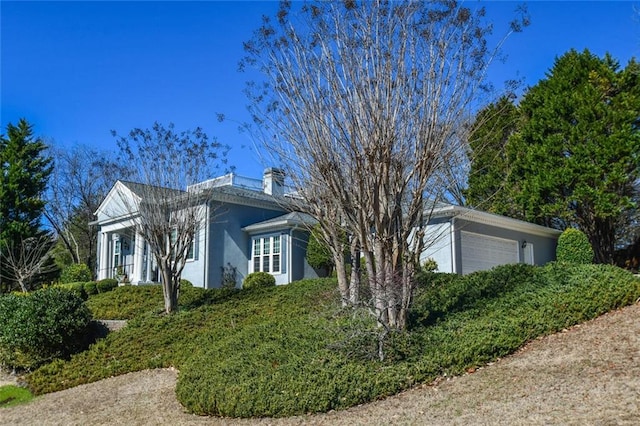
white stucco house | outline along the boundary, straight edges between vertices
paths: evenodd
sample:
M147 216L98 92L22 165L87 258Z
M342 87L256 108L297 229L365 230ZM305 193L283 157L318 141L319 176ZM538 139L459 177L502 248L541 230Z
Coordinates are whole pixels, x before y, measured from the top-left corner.
M290 197L285 193L284 176L278 169L267 169L261 180L230 174L194 185L185 191L199 191L204 195L201 199L207 212L204 223L199 227L182 276L198 287L217 288L231 279L239 287L248 273L261 271L273 274L278 285L319 275L305 260L309 229L315 222L310 216L288 210ZM456 206L443 205L433 210L427 229L427 248L420 258L433 258L438 263L438 271L464 274L506 263L521 263L542 264L555 259L555 249L559 231L504 217ZM134 227L135 215L123 206L122 197L136 197L145 192L141 184L118 180L95 212L98 232L97 267L98 279L111 278L120 272L126 273L128 280L134 285L158 282L158 271L147 244ZM167 190L167 197L177 196L183 192Z

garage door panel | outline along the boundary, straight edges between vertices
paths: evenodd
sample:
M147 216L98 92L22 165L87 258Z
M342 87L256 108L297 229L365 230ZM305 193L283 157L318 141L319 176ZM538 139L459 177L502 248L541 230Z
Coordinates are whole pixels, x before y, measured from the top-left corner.
M461 231L462 273L465 274L481 270L487 270L499 265L515 263L519 263L518 248L518 242L513 240L504 239Z

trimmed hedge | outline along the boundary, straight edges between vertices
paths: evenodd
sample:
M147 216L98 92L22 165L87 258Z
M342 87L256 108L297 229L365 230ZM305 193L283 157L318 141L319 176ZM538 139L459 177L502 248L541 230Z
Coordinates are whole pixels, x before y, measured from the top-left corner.
M98 291L98 293L103 293L114 290L114 289L118 287L118 283L117 279L112 279L106 278L108 279L103 279L96 282L96 287Z
M82 298L73 292L58 288L52 287L34 292L27 297L20 297L12 295L5 295L0 298L0 362L11 368L31 369L51 361L56 358L64 358L87 347L91 331L90 325L91 315Z
M556 256L557 261L578 264L589 264L593 262L594 252L586 234L579 230L572 228L567 228L560 236L557 243Z
M262 288L271 287L276 285L276 281L274 276L266 272L255 272L248 274L243 283L243 289L247 289Z

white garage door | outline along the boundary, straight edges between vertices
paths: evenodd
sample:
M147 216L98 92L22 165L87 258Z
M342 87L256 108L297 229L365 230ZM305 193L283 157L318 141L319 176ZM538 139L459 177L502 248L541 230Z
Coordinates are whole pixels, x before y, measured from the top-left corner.
M475 271L486 270L498 265L515 263L519 263L518 248L518 242L514 240L503 239L462 231L461 236L462 268L462 273L467 274Z

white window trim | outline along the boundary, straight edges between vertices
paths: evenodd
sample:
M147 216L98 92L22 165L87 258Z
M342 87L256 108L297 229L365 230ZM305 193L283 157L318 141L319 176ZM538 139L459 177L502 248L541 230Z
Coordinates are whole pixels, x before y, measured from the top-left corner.
M283 260L283 235L279 233L277 234L262 235L252 237L251 242L251 258L250 262L251 268L251 272L266 272L272 275L279 275L283 274L282 270ZM268 241L268 254L265 254L265 241ZM278 247L277 252L274 252L275 246L274 241L278 240ZM268 271L265 271L265 259L268 259ZM259 267L256 271L256 260L259 259ZM274 263L274 257L278 255L278 261ZM256 248L259 247L260 253L256 255ZM274 271L274 265L277 265L278 271ZM259 246L255 245L257 241L259 241Z

